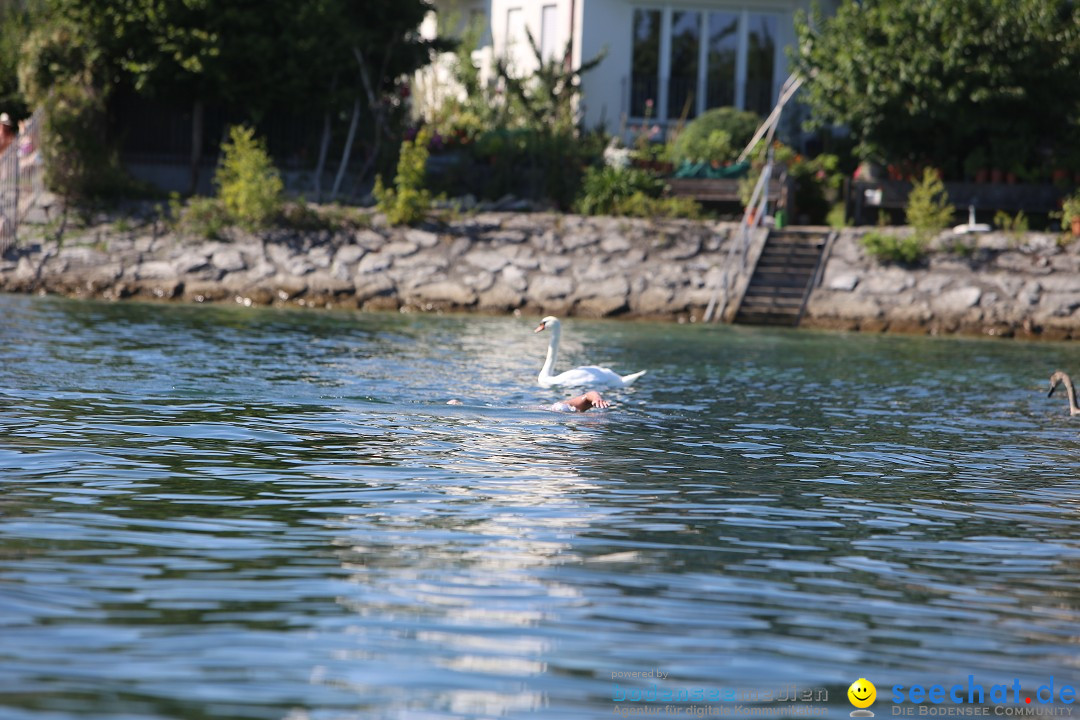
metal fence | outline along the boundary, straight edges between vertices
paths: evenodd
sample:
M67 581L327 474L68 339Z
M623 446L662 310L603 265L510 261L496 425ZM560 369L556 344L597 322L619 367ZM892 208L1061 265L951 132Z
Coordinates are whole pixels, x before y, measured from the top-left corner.
M0 256L4 255L17 241L19 225L44 191L44 170L40 149L42 113L39 109L29 118L20 122L18 134L12 143L0 153Z

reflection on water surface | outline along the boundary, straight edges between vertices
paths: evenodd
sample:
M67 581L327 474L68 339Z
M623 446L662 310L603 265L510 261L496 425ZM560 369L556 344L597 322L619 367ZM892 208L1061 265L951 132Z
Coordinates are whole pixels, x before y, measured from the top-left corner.
M847 716L846 686L861 676L876 682L883 712L892 684L1020 681L1032 689L1050 678L1077 679L1080 587L1078 432L1062 398L1045 396L1045 380L1056 366L1080 371L1080 353L1063 344L863 336L567 319L559 366L594 363L650 371L633 389L610 393L613 410L571 416L538 410L560 394L534 386L547 339L531 333L535 318L437 317L96 303L0 295L0 716L33 718L208 717L309 718L612 717L613 672L663 671L663 687L825 688L833 716Z

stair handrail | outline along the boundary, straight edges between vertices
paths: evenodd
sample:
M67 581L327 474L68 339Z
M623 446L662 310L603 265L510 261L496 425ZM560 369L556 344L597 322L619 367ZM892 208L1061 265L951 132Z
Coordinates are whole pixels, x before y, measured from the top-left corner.
M740 275L745 274L750 240L750 230L760 227L768 202L768 185L770 181L774 157L772 147L767 152L767 160L755 186L750 201L745 208L741 222L739 240L731 243L719 284L710 299L703 318L706 323L722 318L729 303L731 287L734 282L733 274ZM714 314L721 293L723 298L719 312ZM739 255L738 270L736 274L736 255Z

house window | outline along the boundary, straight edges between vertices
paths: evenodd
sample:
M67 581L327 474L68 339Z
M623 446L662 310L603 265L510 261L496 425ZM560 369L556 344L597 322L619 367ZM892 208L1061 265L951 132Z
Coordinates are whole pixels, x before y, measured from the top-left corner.
M651 99L658 104L650 111L661 122L695 117L700 110L722 106L736 106L751 110L763 116L770 112L775 101L775 85L778 62L780 15L739 10L705 12L688 10L637 8L633 15L633 40L629 116L639 118L648 115L646 104Z
M661 10L635 9L633 21L633 46L630 99L630 114L639 118L653 113L652 105L657 99L659 72ZM647 103L650 107L648 114L646 110Z
M667 118L692 118L696 116L697 94L699 70L701 15L699 12L685 12L677 11L672 14Z
M541 7L541 35L540 39L541 55L544 61L548 61L556 58L558 53L558 49L556 45L556 34L557 6L553 4L548 4Z
M778 21L776 15L749 14L747 45L746 108L764 116L769 113L776 99L773 94L776 56Z
M507 9L506 44L508 48L514 48L516 45L525 43L525 30L524 15L521 7Z
M736 99L736 76L739 39L738 31L739 15L731 12L711 12L708 18L707 38L708 46L706 78L706 107L734 106Z

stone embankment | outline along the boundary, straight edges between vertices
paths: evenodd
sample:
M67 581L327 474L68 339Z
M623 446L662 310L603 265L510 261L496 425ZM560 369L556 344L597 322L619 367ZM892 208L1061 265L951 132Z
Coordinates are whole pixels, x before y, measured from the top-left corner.
M75 297L169 299L197 302L222 301L253 305L291 305L389 310L472 310L496 313L515 311L599 317L621 315L691 320L700 318L710 299L737 225L729 223L592 218L543 213L527 214L479 214L435 229L391 228L380 225L376 216L371 227L343 232L237 234L228 241L212 241L155 234L146 230L122 232L107 225L21 248L0 261L0 291L56 293Z
M385 310L513 312L601 317L617 316L699 321L716 292L729 249L739 233L736 223L584 217L544 213L483 213L435 228L388 228L375 216L370 227L336 232L237 234L222 242L155 233L150 225L134 230L105 224L65 235L64 239L27 243L0 259L0 290L112 299L131 298ZM830 245L818 286L813 290L801 324L836 329L1063 338L1080 337L1080 247L1059 245L1059 235L1031 233L1016 237L999 233L939 240L943 247L917 268L882 264L868 257L858 241L863 229L843 230Z
M880 264L868 256L858 241L863 230L849 230L841 233L831 247L819 288L812 293L802 325L849 330L944 334L953 333L1057 339L1080 338L1080 248L1075 244L1062 246L1060 235L1051 233L1027 233L1020 235L997 233L962 236L945 235L938 240L939 249L917 267Z

